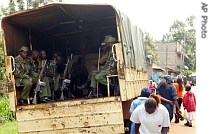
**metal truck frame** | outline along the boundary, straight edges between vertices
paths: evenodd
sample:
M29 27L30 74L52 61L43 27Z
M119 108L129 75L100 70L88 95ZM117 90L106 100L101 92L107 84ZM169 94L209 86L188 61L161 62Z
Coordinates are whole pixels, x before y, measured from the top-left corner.
M56 3L23 11L6 16L2 20L2 25L4 41L4 49L7 79L11 110L16 113L19 134L52 134L93 133L128 133L129 124L129 110L131 102L140 95L140 89L147 86L148 82L148 76L146 70L146 60L143 41L143 34L140 28L128 18L126 14L114 6L105 4L67 4ZM114 36L118 39L118 43L114 44L115 56L117 63L117 69L118 73L113 77L117 77L120 91L120 95L114 96L108 94L108 96L91 99L80 98L55 102L31 105L23 106L17 106L18 91L21 90L21 87L16 87L13 74L14 70L14 56L18 55L18 51L21 46L25 45L31 49L45 49L49 57L53 50L58 50L64 53L69 50L76 55L80 53L86 54L86 64L89 70L92 63L97 61L98 49L105 35L109 34ZM111 75L107 78L112 79Z

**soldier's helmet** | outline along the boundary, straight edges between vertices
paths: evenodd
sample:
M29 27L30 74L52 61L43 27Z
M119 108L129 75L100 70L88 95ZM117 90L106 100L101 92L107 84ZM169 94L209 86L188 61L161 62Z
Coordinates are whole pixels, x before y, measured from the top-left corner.
M103 42L102 44L101 42L101 46L103 46L107 45L111 43L114 43L118 40L116 38L111 35L106 35Z
M28 51L28 47L24 46L22 46L19 51L19 52L24 51Z

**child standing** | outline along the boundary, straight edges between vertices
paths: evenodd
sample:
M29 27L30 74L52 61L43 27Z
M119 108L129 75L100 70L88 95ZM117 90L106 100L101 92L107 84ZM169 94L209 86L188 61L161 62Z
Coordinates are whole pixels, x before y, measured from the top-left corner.
M188 115L187 119L187 123L183 124L190 127L192 127L192 120L196 119L195 118L196 104L196 100L195 95L191 90L191 86L187 85L185 88L186 92L183 98L183 106L187 111Z

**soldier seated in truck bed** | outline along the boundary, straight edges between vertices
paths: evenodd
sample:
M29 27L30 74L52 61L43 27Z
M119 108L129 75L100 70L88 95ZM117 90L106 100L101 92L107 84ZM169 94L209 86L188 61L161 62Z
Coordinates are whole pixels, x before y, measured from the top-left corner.
M111 36L112 35L107 35L104 40L102 44L101 45L102 48L101 48L104 53L104 56L102 56L99 62L99 65L103 65L96 71L97 70L92 71L89 77L89 78L91 81L91 85L90 85L92 89L91 94L89 97L89 98L93 98L97 97L96 90L97 86L97 82L101 83L99 84L107 85L107 81L106 76L113 74L117 74L116 66L116 62L113 57L112 49L111 48L113 44L117 42L116 38ZM103 93L102 88L99 88L99 97L102 97L103 95ZM87 86L87 83L85 83L85 84L77 88L83 88Z
M33 79L33 75L32 66L30 66L30 61L28 57L28 47L22 46L19 51L19 55L15 57L15 69L14 73L15 79L15 83L17 87L22 86L23 86L23 90L21 91L20 98L18 100L18 105L27 105L28 103L27 99L29 98L29 94L31 90L33 84L32 77Z

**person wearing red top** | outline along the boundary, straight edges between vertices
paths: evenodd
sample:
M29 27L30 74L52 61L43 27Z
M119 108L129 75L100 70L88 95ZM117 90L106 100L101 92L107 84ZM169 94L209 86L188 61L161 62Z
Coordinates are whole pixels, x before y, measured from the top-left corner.
M152 80L148 81L150 82L148 86L149 89L151 89L151 93L155 93L156 95L156 90L157 86L155 82Z
M183 106L187 111L188 114L187 123L183 124L190 127L192 127L192 120L196 119L195 118L196 104L196 99L195 95L191 90L191 86L187 85L185 88L186 92L183 98Z

